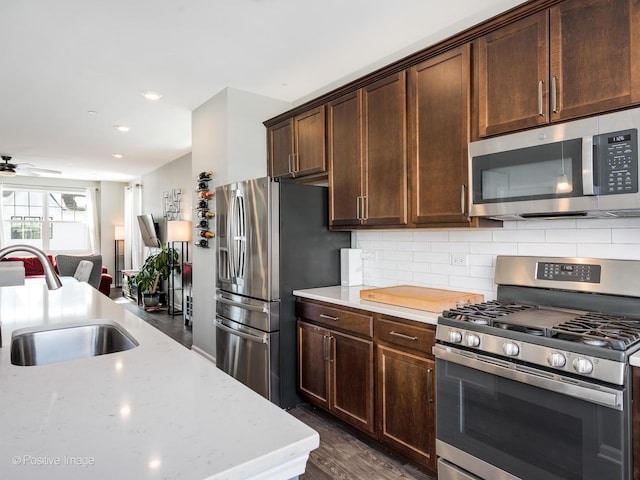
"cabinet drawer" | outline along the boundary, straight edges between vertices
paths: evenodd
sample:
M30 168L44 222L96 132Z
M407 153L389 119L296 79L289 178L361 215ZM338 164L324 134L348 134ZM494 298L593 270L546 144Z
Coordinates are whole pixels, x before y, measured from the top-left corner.
M430 355L432 354L432 348L435 342L435 328L429 326L413 325L402 323L383 317L376 320L376 340L421 352Z
M365 313L358 313L315 303L305 302L298 302L296 308L297 315L305 319L327 327L331 329L335 329L357 334L371 338L373 335L373 320L372 316Z

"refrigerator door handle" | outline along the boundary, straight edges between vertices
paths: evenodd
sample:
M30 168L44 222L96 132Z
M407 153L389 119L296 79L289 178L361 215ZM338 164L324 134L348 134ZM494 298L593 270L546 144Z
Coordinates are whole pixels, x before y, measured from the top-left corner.
M238 302L231 300L219 295L216 295L215 299L219 302L232 306L238 307L247 310L268 314L269 312L269 307L262 307L251 305L246 303Z
M228 254L228 261L230 277L232 282L235 283L236 276L235 267L235 263L234 256L235 258L234 231L235 233L234 225L234 221L233 214L235 210L236 195L234 190L231 194L231 201L228 206L227 217L227 238L228 246L227 244Z
M216 318L216 327L232 335L235 335L244 339L264 344L268 344L269 340L266 334L263 336L256 336L231 328L227 326L220 320Z

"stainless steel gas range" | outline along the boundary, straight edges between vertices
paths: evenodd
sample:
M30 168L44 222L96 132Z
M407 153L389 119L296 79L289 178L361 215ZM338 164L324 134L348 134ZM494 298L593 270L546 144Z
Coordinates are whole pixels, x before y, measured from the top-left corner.
M439 480L504 480L509 479L538 480L623 480L631 478L631 376L628 357L640 349L640 261L575 258L498 256L496 266L497 300L445 311L438 320L435 345L437 388L437 447Z

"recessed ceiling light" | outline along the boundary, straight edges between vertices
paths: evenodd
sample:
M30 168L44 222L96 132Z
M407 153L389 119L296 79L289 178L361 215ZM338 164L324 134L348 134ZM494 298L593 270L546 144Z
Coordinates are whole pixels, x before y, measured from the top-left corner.
M152 101L156 101L162 98L162 94L159 93L154 91L146 91L142 93L142 94L145 98Z
M128 132L130 129L130 127L123 125L114 125L114 128L119 131L122 132Z
M98 112L94 110L89 110L86 112L90 115L97 115Z
M123 158L123 154L117 153L112 153L112 156L115 158L119 158L117 159Z

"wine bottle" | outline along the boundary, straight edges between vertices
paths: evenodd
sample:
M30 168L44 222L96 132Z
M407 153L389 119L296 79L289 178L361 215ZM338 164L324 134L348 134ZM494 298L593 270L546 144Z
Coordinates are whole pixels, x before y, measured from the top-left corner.
M200 236L207 239L212 238L216 235L212 232L204 230L201 230L199 234Z
M198 224L198 228L204 229L208 229L209 227L209 222L206 220L200 220Z
M208 190L208 182L204 181L199 181L198 184L198 189L201 190Z
M205 172L201 172L198 176L198 180L208 180L212 177L213 173L213 171L203 171Z
M206 199L207 199L211 198L215 196L215 191L201 191L199 194L200 197Z
M204 239L203 239L196 241L196 245L204 248L208 248L208 241Z
M208 204L207 200L200 200L198 203L198 204L197 208L202 209L206 209L208 208Z
M202 210L197 212L197 216L200 218L213 218L215 217L215 213L213 212Z

